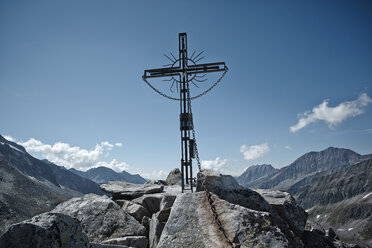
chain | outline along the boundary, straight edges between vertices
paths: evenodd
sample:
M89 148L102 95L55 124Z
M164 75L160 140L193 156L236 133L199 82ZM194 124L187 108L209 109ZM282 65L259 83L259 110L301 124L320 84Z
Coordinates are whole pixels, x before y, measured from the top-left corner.
M227 66L225 66L225 70L222 74L220 78L209 88L205 91L200 94L195 96L189 99L193 100L202 96L206 94L216 86L224 77L228 71L229 70Z
M220 78L209 88L203 92L193 97L192 97L188 99L193 100L198 98L206 94L211 90L223 79L227 72L229 70L227 66L225 66L225 70L222 74ZM173 97L166 94L160 91L154 87L151 83L147 81L147 79L143 76L142 78L145 83L156 92L160 95L171 100L180 101L180 98Z
M145 77L143 76L142 78L144 82L156 92L162 96L171 100L179 101L181 99L173 97L169 96L158 90L151 84L147 81Z
M218 227L218 228L226 240L227 243L233 248L239 247L237 246L239 245L234 244L229 238L226 231L222 225L221 221L220 220L214 204L214 200L212 199L212 195L209 191L205 184L205 179L203 182L203 187L206 193L207 199L213 216L214 220ZM187 93L187 98L189 109L190 114L192 114L191 104L191 100L197 99L198 98L206 94L216 86L224 77L229 69L225 65L225 70L219 79L209 88L205 91L193 97L190 97L190 94L188 90ZM194 141L195 152L195 156L197 161L199 171L201 171L201 164L199 156L195 134L194 126L192 122L192 134ZM158 90L152 85L147 81L145 77L142 77L143 81L147 84L156 92L162 96L171 100L179 101L181 99L169 96Z
M214 200L212 199L212 195L209 191L205 184L205 178L203 181L203 187L206 194L209 205L215 222L217 224L218 228L224 237L226 241L232 248L236 248L238 246L231 241L227 235L227 233L222 224L219 218L219 216L214 205ZM195 155L197 162L199 170L200 172L201 170L201 164L197 147L197 144L195 136L195 132L193 122L192 125L192 133L194 141L195 151ZM191 100L190 95L188 90L187 92L188 96L187 97L190 115L192 113L191 104ZM213 87L218 83L217 81ZM226 70L224 74L226 74Z
M226 241L232 248L236 248L241 247L238 245L233 243L229 238L226 231L222 225L221 220L220 222L219 216L217 212L214 204L214 200L212 199L212 195L209 191L205 184L205 178L204 178L203 182L203 186L205 193L206 191L207 200L209 204L214 220L218 227L218 228L224 237Z

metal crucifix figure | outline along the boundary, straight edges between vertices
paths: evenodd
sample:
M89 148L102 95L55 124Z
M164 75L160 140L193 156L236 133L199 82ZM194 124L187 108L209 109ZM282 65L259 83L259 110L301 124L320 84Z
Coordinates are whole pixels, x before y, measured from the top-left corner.
M200 162L196 145L191 106L191 100L201 96L210 91L222 78L226 73L228 69L224 62L201 64L196 64L201 58L197 59L203 52L199 53L195 58L194 53L189 59L187 52L187 33L179 33L179 58L177 59L172 55L173 59L171 59L167 56L172 62L169 67L146 70L144 71L143 80L158 93L170 99L180 101L180 120L181 142L181 153L182 193L186 190L191 190L193 193L193 183L192 160L196 156L200 171ZM201 82L205 80L196 79L201 77L197 74L202 74L222 71L224 72L220 78L209 89L194 97L190 97L189 82L192 82L195 86L194 80ZM179 98L171 97L161 92L151 85L147 80L149 78L157 78L160 77L168 77L172 79L165 81L172 81L172 88L174 83L178 84L176 89L180 88L179 94L180 92ZM192 132L193 137L191 137L190 132Z

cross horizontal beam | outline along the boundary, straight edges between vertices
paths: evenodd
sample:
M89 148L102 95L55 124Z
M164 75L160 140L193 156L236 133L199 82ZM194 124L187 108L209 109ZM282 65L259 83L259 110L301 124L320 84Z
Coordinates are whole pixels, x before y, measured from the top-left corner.
M178 67L171 67L145 70L144 73L143 77L146 78L167 77L175 76L179 76L184 72L190 75L195 74L201 74L214 72L225 71L226 67L224 62L218 62L216 63L210 63L193 65L189 65L183 70L182 68Z

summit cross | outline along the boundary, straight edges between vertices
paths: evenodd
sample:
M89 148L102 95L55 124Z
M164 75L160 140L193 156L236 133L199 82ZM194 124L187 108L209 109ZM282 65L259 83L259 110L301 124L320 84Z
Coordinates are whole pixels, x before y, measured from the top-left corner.
M164 96L166 95L157 90L146 81L148 78L171 77L180 89L180 99L169 97L171 100L180 100L180 120L181 142L181 168L182 180L181 184L183 193L185 189L193 191L193 181L192 160L197 154L198 164L200 170L200 162L198 158L198 154L196 147L195 138L190 136L191 131L194 133L193 119L191 109L191 100L195 98L190 98L189 84L198 74L202 74L216 72L227 71L227 68L224 62L197 64L195 63L203 58L196 59L202 52L194 58L192 59L188 57L187 48L187 33L179 33L179 56L177 60L172 54L174 60L170 67L166 67L155 69L144 70L143 80L159 93ZM216 85L214 85L208 90L198 96L203 95ZM216 83L218 83L221 77Z

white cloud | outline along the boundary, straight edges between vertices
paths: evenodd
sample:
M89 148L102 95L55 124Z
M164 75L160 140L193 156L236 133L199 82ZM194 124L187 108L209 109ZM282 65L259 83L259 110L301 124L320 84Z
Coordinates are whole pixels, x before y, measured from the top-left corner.
M13 137L6 135L2 136L7 140L13 142L15 142L15 139Z
M240 151L243 155L245 160L253 160L262 157L269 152L270 152L270 149L267 142L263 144L259 145L253 145L249 147L248 147L244 144L240 147Z
M328 124L329 128L332 128L350 117L354 117L360 115L364 113L364 108L370 103L372 103L372 99L365 93L362 93L356 100L352 101L341 102L338 106L334 107L328 107L328 100L324 100L322 103L315 107L314 107L312 111L306 111L298 121L296 125L290 127L290 132L294 133L305 127L311 123L315 122L319 120L324 121Z
M288 150L289 150L293 149L288 145L287 144L284 148Z
M102 166L110 168L116 171L120 172L124 170L128 170L129 166L126 162L120 162L115 159L114 159L110 162L101 161L96 164L95 167L99 167Z
M124 162L120 162L114 159L110 162L103 161L101 160L108 152L114 148L114 145L113 145L107 141L101 142L100 144L96 144L95 148L91 150L84 149L77 146L71 146L66 143L58 142L53 145L45 144L38 140L32 138L27 141L19 144L25 147L28 152L32 153L36 153L40 154L43 159L46 159L58 165L63 166L67 168L73 168L84 171L94 167L103 166L110 168L116 171L120 171L125 170L129 168L128 164Z
M169 173L170 172L167 172L163 170L153 170L153 171L149 173L147 172L143 172L145 173L140 172L137 174L139 174L143 177L147 179L151 179L155 180L158 179L165 180Z
M215 160L203 160L201 161L201 165L202 169L209 169L218 171L222 172L221 171L226 164L227 163L227 159L225 159L221 160L218 156Z
M121 147L123 146L123 144L119 142L114 144L116 145L114 146Z

